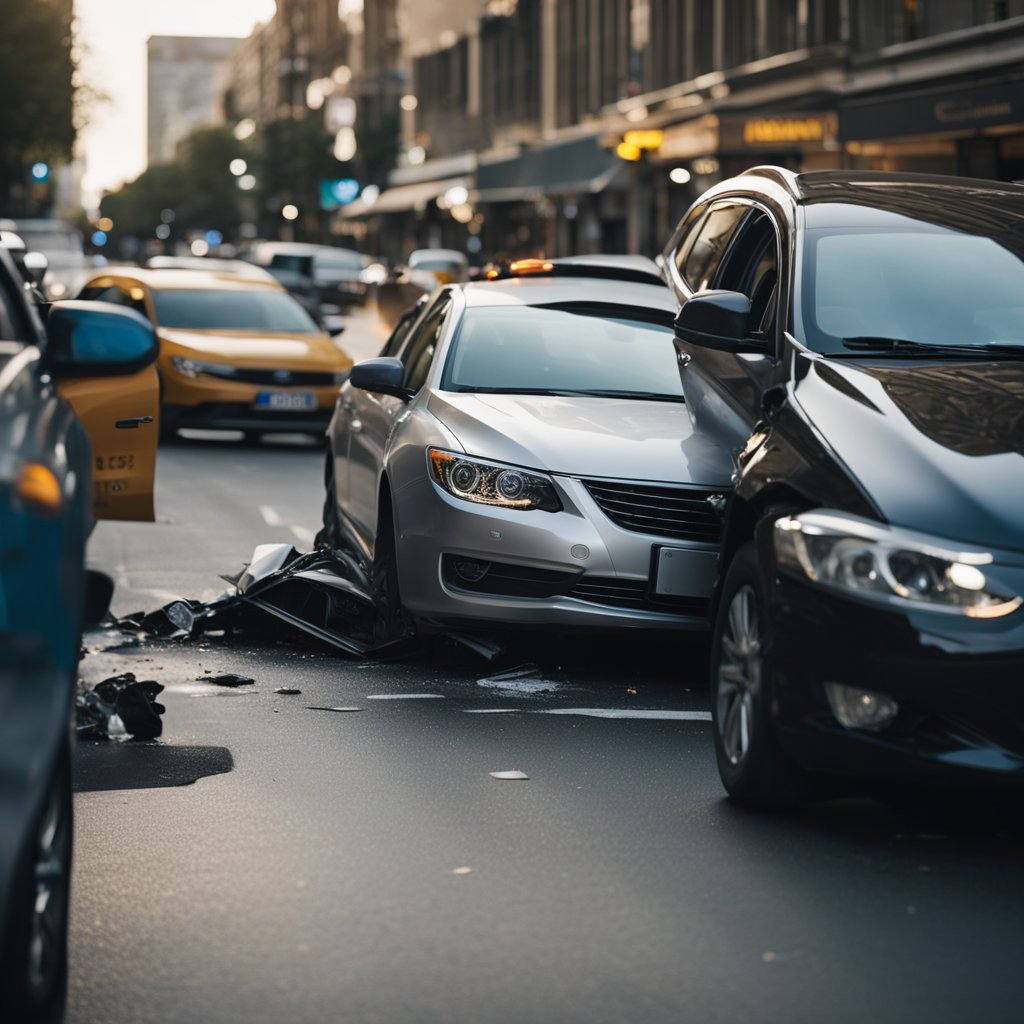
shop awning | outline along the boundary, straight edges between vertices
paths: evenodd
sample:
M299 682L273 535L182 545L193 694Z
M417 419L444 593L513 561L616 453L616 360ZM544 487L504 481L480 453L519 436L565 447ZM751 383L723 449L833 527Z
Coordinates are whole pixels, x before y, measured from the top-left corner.
M373 204L368 204L360 198L342 208L339 212L342 218L349 218L407 211L416 209L436 199L452 188L461 187L470 190L473 186L472 179L465 176L455 177L407 184L391 188L382 192Z
M474 199L485 202L528 201L546 196L575 195L600 192L607 187L621 171L624 165L620 159L600 146L598 136L588 136L583 138L525 150L513 159L478 165Z

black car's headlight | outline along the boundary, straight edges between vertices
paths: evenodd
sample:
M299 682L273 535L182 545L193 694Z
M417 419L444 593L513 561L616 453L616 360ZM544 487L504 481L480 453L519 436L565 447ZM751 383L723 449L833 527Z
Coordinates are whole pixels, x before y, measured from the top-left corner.
M236 368L228 365L203 362L180 356L172 356L170 361L175 370L187 377L194 379L201 375L207 375L231 379L236 375Z
M552 512L559 511L562 507L551 481L543 476L514 467L491 463L430 447L428 454L432 474L443 489L455 497L478 503L512 509L526 510L537 509Z
M779 568L818 584L863 599L944 610L978 618L994 618L1014 612L1022 603L1022 596L1004 592L985 572L984 567L993 563L993 555L980 549L957 549L947 541L839 512L817 510L776 520L773 533L775 555Z

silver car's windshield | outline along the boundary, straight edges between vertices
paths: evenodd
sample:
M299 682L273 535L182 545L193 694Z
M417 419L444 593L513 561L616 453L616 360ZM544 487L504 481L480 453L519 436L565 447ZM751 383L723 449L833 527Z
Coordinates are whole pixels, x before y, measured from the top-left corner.
M452 345L442 378L441 389L458 392L567 395L683 401L677 366L671 325L642 317L630 318L628 307L621 312L581 307L504 306L467 309Z
M185 289L154 290L152 294L157 323L164 327L199 330L247 330L304 333L320 333L320 329L300 305L286 293L267 290L242 291Z

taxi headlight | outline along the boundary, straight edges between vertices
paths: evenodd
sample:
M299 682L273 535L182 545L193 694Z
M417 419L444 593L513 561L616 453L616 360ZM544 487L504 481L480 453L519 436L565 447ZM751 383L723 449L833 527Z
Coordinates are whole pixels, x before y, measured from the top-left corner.
M1022 596L1006 593L980 568L993 562L992 554L979 549L961 550L938 538L885 525L837 511L818 510L776 520L773 532L774 551L779 569L852 597L883 603L925 607L981 618L999 617L1015 611L1022 603Z
M192 380L203 374L231 379L237 374L234 367L222 364L207 363L180 356L172 356L170 361L175 370Z
M432 448L428 452L430 468L435 481L446 491L457 498L478 503L512 509L529 510L560 511L562 507L552 482L544 476L513 467L496 464Z

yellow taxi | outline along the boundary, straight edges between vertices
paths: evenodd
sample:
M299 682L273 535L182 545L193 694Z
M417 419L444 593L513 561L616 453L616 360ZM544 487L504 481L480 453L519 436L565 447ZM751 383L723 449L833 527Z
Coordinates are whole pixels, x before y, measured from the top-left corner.
M322 435L331 416L340 384L346 380L353 362L348 355L276 281L266 281L203 270L119 268L95 274L84 284L80 298L114 303L140 311L153 323L159 339L160 435L167 438L183 427L241 430L251 439L271 430Z

